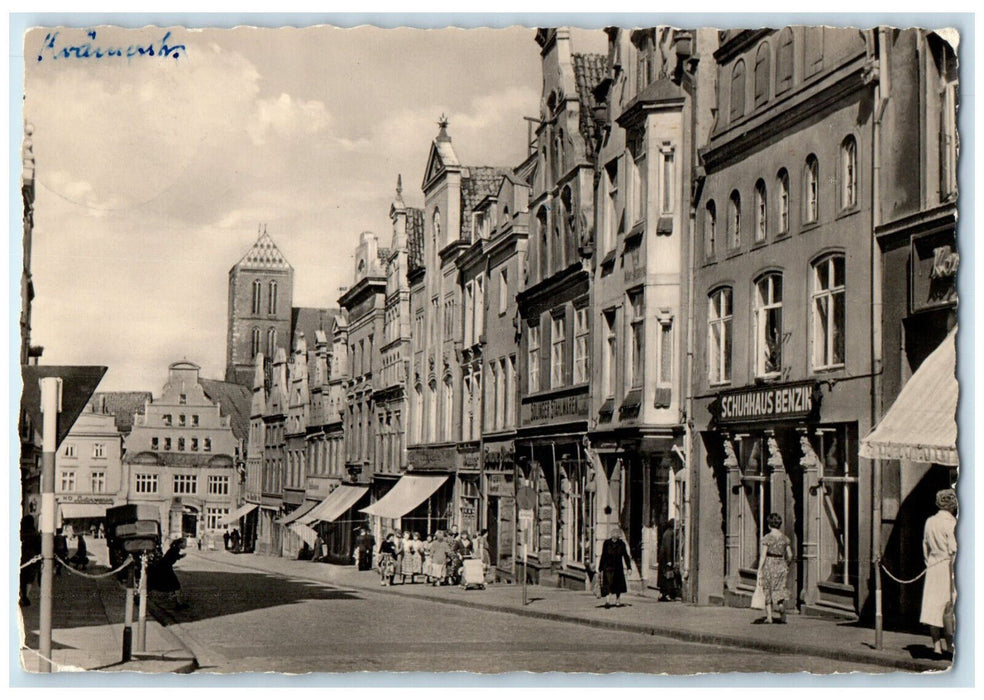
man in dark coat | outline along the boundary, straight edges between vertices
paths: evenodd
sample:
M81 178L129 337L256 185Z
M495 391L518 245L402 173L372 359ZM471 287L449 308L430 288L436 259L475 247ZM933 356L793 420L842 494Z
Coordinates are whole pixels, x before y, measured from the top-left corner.
M679 571L676 564L676 542L675 521L671 519L664 524L658 552L660 601L673 601L680 597L680 582Z
M620 595L628 591L623 567L631 568L631 561L620 529L616 527L611 530L610 537L603 544L598 568L601 576L601 593L606 599L605 607L610 608L613 596L616 607L621 607Z
M175 573L173 568L176 562L185 555L183 550L187 542L182 538L172 541L167 551L148 567L148 590L172 594L177 608L184 608L186 605L180 596L180 582Z
M20 526L21 554L20 561L22 565L41 554L41 537L35 528L34 516L28 514L23 516ZM36 562L20 569L20 589L19 602L21 606L30 606L29 594L30 587L40 572L40 562Z

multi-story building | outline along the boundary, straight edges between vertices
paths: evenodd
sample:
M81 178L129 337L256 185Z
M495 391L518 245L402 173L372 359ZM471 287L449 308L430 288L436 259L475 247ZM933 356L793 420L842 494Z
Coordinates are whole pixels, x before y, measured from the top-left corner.
M593 273L593 303L582 332L593 326L590 375L592 382L590 445L597 458L595 490L585 496L586 513L599 513L592 553L614 525L624 530L635 567L631 576L649 588L656 588L660 563L657 554L662 536L667 529L675 534L677 565L685 563L687 468L686 459L687 324L690 241L690 195L696 148L709 131L711 111L706 96L701 107L694 55L709 55L717 46L717 32L649 28L635 30L609 29L608 74L595 92L607 102L606 127L597 160L597 187L595 195L595 265Z
M229 415L223 415L219 404L208 397L199 377L199 366L186 360L169 365L168 378L160 396L147 404L142 414L135 415L132 429L125 442L125 456L123 460L125 502L152 504L160 509L162 529L172 537L186 536L197 537L207 536L224 527L221 522L235 510L239 502L240 480L236 466L239 441L234 433Z
M86 407L69 431L55 456L55 497L58 504L60 520L63 525L70 525L77 531L86 532L103 522L106 508L124 503L125 495L122 465L122 438L113 414L97 411L99 400Z
M265 225L253 246L229 271L226 380L249 387L253 379L254 359L261 351L268 358L273 358L278 347L287 353L291 352L293 269L268 234Z
M516 572L516 467L515 438L519 415L519 348L517 292L520 288L526 263L530 188L526 181L536 157L530 157L515 173L503 176L495 196L487 199L482 214L482 226L488 227L488 234L480 237L484 261L480 268L486 301L480 333L485 339L479 346L484 373L473 372L473 420L480 421L483 467L483 502L482 525L487 528L490 559L499 577L512 580ZM466 319L465 336L467 340L470 325ZM482 392L481 376L487 378Z
M263 427L263 447L261 495L257 526L256 552L277 555L281 553L285 529L281 520L284 515L284 494L286 459L286 424L289 393L286 354L282 347L275 349L273 363L263 381L269 387L264 395L265 403L262 415Z
M593 255L593 213L595 162L601 132L594 116L598 104L592 91L605 76L607 63L605 55L573 53L568 29L539 29L536 35L542 58L543 86L537 135L537 158L531 173L530 228L527 263L518 297L522 339L518 358L521 401L515 448L524 483L536 491L531 566L533 579L583 587L595 537L590 491L589 464L581 444L589 422L591 277L590 262Z
M873 102L875 54L870 39L857 30L826 27L786 27L778 30L725 31L714 55L717 73L716 122L701 155L706 173L695 208L700 242L695 253L694 288L695 357L693 418L698 432L691 476L697 507L692 545L697 553L695 601L744 605L754 588L760 541L770 512L781 515L794 552L788 584L795 606L853 616L867 601L871 543L871 463L858 458L858 440L873 426L879 368L873 353L872 292L876 248L872 236L874 119Z
M409 407L408 472L390 493L395 495L389 503L384 497L369 510L380 517L401 518L402 528L427 533L456 524L470 530L476 528L480 497L480 460L477 440L461 443L461 370L459 354L463 351L462 289L459 279L458 259L470 245L474 207L497 188L498 179L506 170L483 166L465 166L460 163L447 131L448 121L442 118L438 135L432 142L422 186L425 201L423 241L409 241L408 277L413 325L411 340L412 370L408 381L410 398ZM398 513L388 503L401 504Z

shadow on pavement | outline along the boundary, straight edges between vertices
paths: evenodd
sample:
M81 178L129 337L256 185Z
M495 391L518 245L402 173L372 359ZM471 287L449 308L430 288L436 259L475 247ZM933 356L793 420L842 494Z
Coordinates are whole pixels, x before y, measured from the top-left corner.
M326 600L355 601L364 599L353 591L336 588L323 584L310 583L257 572L220 572L185 570L177 570L177 574L182 586L181 594L186 607L179 608L164 596L155 597L154 601L166 614L161 624L185 623L308 601Z

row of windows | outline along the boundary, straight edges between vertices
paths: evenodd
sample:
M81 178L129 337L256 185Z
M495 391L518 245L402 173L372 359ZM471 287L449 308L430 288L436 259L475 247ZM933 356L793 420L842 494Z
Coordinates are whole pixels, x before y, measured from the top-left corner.
M811 367L815 372L843 367L845 360L845 260L843 255L831 255L811 265L811 303L810 307ZM783 274L771 271L755 281L752 314L752 352L753 372L757 378L774 378L780 375L784 366L783 348L785 341L783 326ZM716 385L730 383L732 376L733 332L734 311L732 287L721 287L709 294L707 371L709 384Z
M170 451L175 448L178 451L186 451L186 446L192 451L198 451L200 444L203 452L212 452L212 439L208 437L202 439L200 443L199 438L195 437L188 439L181 437L174 440L170 437L165 437L162 439L154 435L151 439L151 449L155 451L160 450L163 444L163 451Z
M198 490L198 475L192 474L173 474L172 479L172 488L174 494L196 494ZM153 473L135 473L134 478L134 489L136 493L145 494L159 493L159 474ZM223 496L230 494L230 476L209 475L207 483L207 494Z
M92 444L92 458L106 458L106 444L97 442ZM68 458L78 458L77 444L73 443L66 443L64 448L63 455Z
M251 312L255 315L260 314L262 309L262 282L259 280L254 280L252 284L252 295ZM267 312L274 315L277 311L278 286L276 281L271 280L268 284L268 299Z
M184 414L178 414L177 421L177 426L182 427L189 425L192 427L199 427L199 414L191 414L190 418ZM163 414L162 419L163 425L169 427L174 425L174 418L172 414Z
M755 182L752 216L753 243L764 243L770 235L781 236L790 233L790 178L786 168L781 168L776 174L774 182L775 201L773 207L769 205L768 186L763 178ZM838 203L840 210L850 210L858 204L857 141L852 135L842 141L840 152L840 165L837 182L839 187ZM821 176L819 160L811 153L805 160L803 171L802 208L802 224L807 225L818 223L820 216L821 190ZM739 250L743 244L745 223L741 193L737 189L732 191L728 202L725 232L727 251ZM717 206L714 200L710 200L705 207L704 218L704 239L705 257L709 259L715 256L720 245Z
M62 492L72 492L76 491L77 480L77 475L75 470L61 470L59 477L59 490ZM106 472L101 470L90 472L90 480L89 485L91 493L102 493L106 491Z
M277 333L276 329L271 327L267 329L266 338L266 354L268 358L274 358L277 345ZM261 352L261 329L254 326L251 330L251 357L255 358Z

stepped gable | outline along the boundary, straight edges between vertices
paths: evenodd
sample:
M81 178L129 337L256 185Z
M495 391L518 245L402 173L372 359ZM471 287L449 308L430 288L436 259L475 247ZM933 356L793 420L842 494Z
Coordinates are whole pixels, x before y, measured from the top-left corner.
M377 259L384 269L392 257L395 250L388 247L378 247L377 250Z
M471 214L475 206L485 197L497 194L501 178L511 174L512 169L504 167L478 166L468 166L462 174L461 191L461 238L466 241L471 239L472 218Z
M250 249L236 265L241 268L273 270L282 270L293 269L267 232L264 230Z
M199 383L202 387L207 398L220 406L220 415L230 417L230 427L238 440L248 440L251 407L252 389L236 383L200 378Z
M412 272L424 266L424 212L422 208L410 207L407 210L407 235L408 257L408 272Z
M330 334L334 318L341 312L336 308L294 307L291 311L291 346L292 350L299 333L303 333L309 344L309 349L313 349L313 344L317 330Z
M117 429L125 435L131 431L135 414L142 414L146 403L152 400L152 393L144 391L120 391L118 392L98 392L93 395L91 402L96 412L113 415Z
M584 53L573 53L572 57L576 84L580 106L579 123L579 130L585 141L589 156L594 154L598 140L598 128L594 118L594 108L600 104L593 94L593 90L607 75L607 58L604 54Z

